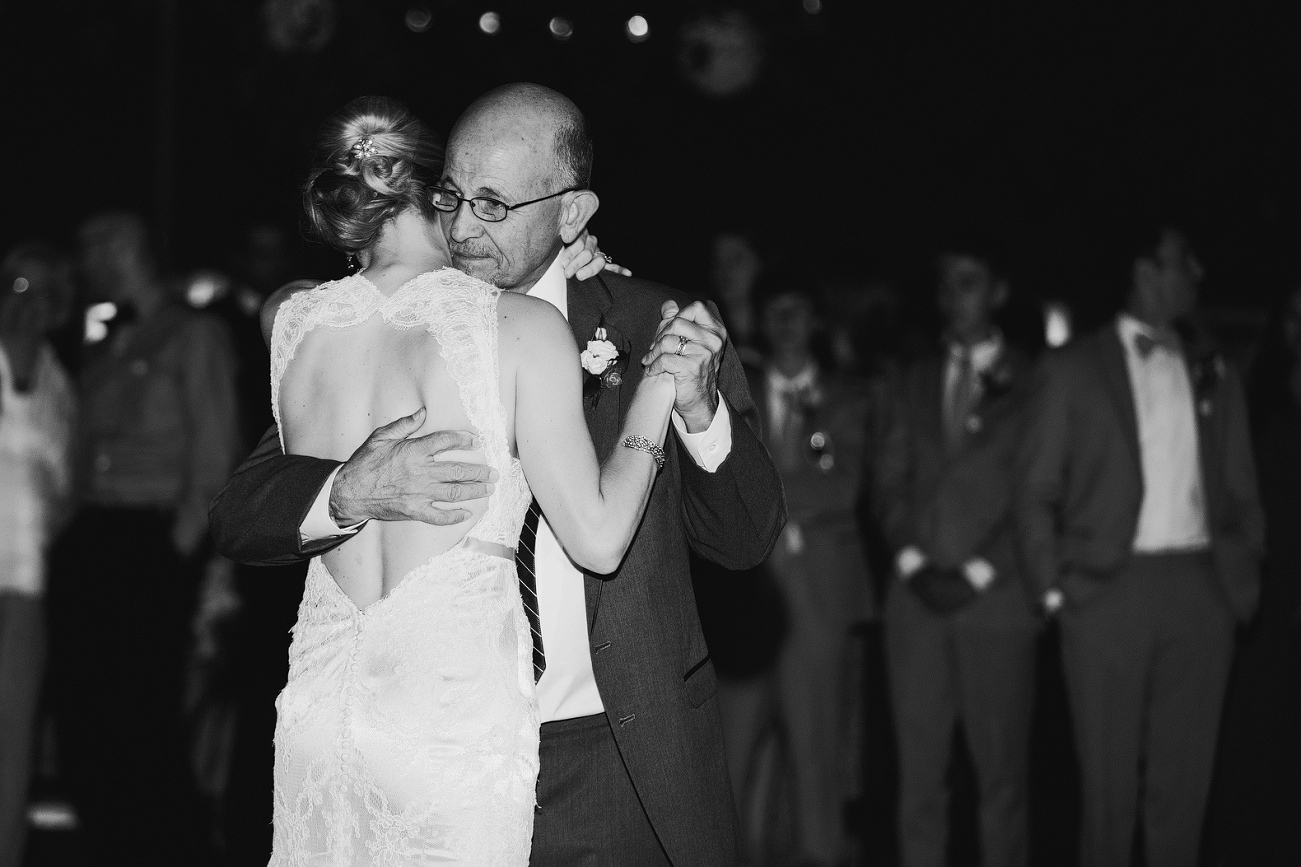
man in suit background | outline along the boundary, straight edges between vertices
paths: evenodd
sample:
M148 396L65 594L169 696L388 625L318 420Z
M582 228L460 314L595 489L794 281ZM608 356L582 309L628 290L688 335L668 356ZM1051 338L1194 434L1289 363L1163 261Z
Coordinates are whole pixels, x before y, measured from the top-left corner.
M613 449L644 362L654 371L669 370L679 385L674 422L677 434L632 547L620 569L607 577L581 573L568 559L541 519L535 546L544 669L538 686L543 722L533 865L725 865L736 861L736 823L722 747L714 670L701 633L687 565L689 549L730 569L749 568L765 559L786 517L779 477L757 434L757 416L739 364L713 311L657 284L611 275L567 282L556 258L562 244L574 241L598 207L590 188L591 144L581 112L563 95L536 85L516 84L494 90L467 108L450 135L440 198L453 204L441 221L456 267L504 288L544 297L567 315L579 345L606 339L620 352L614 367L590 379L584 406L599 458ZM345 528L367 519L461 520L456 509L438 511L431 503L486 494L484 468L429 460L440 451L465 445L455 433L405 440L403 419L378 430L343 464L281 454L274 427L213 504L212 521L218 544L229 557L246 562L274 562L311 556L341 541ZM498 223L480 218L476 197L518 204Z
M764 440L781 474L790 519L762 574L747 577L772 589L782 628L779 645L767 671L747 678L725 676L720 692L729 762L751 861L761 863L787 842L774 838L772 818L763 808L771 781L787 796L794 822L793 864L828 867L843 863L849 855L845 831L845 802L853 785L852 723L859 695L862 647L851 638L851 630L875 615L866 554L855 511L867 466L868 394L865 384L838 371L824 336L824 323L806 278L771 267L756 283L763 365L745 369L764 423ZM728 642L750 656L768 654L753 609L733 603L728 609L719 606L709 635L712 647ZM786 778L767 772L763 735L776 731L784 735Z
M1147 865L1195 865L1236 623L1250 617L1256 605L1263 534L1243 393L1236 375L1190 324L1204 272L1183 232L1159 223L1137 237L1121 258L1130 290L1124 310L1114 322L1045 358L1036 376L1028 430L1018 457L1017 521L1028 574L1049 610L1060 608L1063 658L1082 776L1081 867L1129 864L1143 767L1141 815Z
M938 257L938 302L945 324L941 353L920 360L903 371L894 385L878 459L875 497L885 536L896 556L897 578L888 585L885 618L886 649L900 766L899 827L901 863L910 867L937 867L946 863L949 764L955 726L960 722L977 773L982 864L1022 866L1027 862L1027 766L1038 619L1018 568L1011 515L1014 452L1024 423L1027 360L1005 342L992 317L1008 298L1008 282L997 272L993 255L973 241L951 247Z

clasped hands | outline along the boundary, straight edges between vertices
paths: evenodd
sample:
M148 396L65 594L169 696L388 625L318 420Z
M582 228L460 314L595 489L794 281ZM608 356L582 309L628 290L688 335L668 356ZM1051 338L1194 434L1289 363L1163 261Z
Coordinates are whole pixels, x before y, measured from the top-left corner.
M480 439L470 431L439 431L415 437L427 414L423 407L375 430L340 468L329 494L330 517L344 529L370 520L415 521L442 526L461 522L472 516L465 503L491 495L499 474L485 464L443 459L445 453L480 449ZM667 372L673 376L676 390L675 408L690 433L708 430L717 409L717 376L727 333L705 305L697 301L682 310L670 300L661 307L662 320L650 349L642 360L648 376Z

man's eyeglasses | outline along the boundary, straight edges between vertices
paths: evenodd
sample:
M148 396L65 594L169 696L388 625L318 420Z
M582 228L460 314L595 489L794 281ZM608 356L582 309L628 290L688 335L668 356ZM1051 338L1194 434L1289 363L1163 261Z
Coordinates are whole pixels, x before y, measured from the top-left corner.
M499 222L505 219L509 212L522 207L556 197L574 191L579 188L572 187L535 199L510 205L493 198L483 197L465 198L450 190L439 187L429 187L429 194L434 208L443 212L454 212L464 203L468 202L474 214L479 218L487 222Z

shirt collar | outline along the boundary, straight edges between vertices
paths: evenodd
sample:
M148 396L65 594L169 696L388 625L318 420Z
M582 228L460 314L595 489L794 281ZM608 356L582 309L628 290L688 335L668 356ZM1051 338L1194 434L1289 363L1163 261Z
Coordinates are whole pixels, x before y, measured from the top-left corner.
M993 367L1002 352L1004 345L1004 339L1000 330L994 327L989 337L970 346L969 350L973 369L979 372L983 372ZM958 359L966 347L955 341L949 341L949 359Z
M817 369L816 365L811 359L794 377L787 377L774 367L768 367L769 386L776 392L793 392L811 387L816 377Z
M568 320L568 308L567 303L568 285L558 254L540 279L530 288L526 294L547 301L557 308L564 317Z

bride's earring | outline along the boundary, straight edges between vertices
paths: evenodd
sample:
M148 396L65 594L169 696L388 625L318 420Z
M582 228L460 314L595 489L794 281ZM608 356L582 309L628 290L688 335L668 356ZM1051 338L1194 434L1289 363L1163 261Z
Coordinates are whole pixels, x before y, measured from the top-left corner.
M355 253L349 253L347 259L347 269L350 274L355 273L358 269L358 260Z

